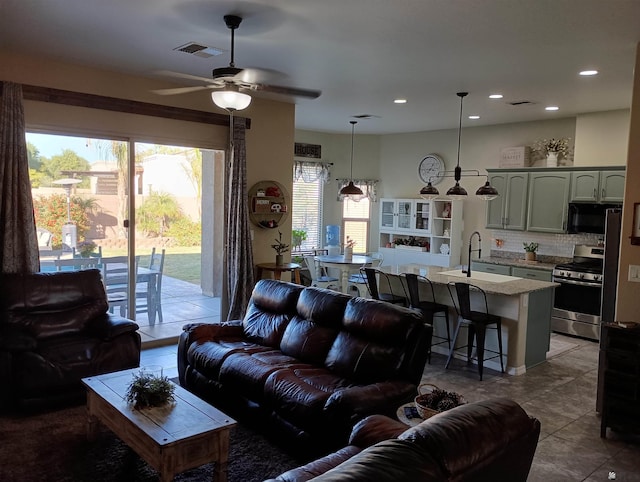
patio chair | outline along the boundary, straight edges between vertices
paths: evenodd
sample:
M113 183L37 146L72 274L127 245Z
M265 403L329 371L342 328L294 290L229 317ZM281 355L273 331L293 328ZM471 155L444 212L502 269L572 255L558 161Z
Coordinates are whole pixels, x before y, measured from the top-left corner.
M54 259L53 263L57 271L77 271L89 269L99 268L100 264L100 259L96 258L64 258L60 259Z
M126 317L128 305L128 283L129 279L128 274L129 270L128 261L128 256L119 256L109 257L101 259L103 281L107 295L107 299L109 303L109 310L112 314L115 308L119 307L121 316ZM136 256L135 262L136 278L137 280L137 271L139 263L139 256Z
M161 294L162 281L165 253L165 249L162 249L161 253L156 253L156 248L154 247L151 253L148 268L144 268L138 267L136 289L136 313L148 313L148 320L151 326L155 323L156 314L160 323L163 321L162 315Z

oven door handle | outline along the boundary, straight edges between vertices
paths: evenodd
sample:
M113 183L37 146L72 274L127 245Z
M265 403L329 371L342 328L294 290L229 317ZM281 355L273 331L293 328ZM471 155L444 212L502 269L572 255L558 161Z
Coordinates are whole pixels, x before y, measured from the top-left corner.
M592 283L581 281L570 280L562 278L563 279L554 279L553 281L557 283L564 284L569 284L581 286L597 287L601 287L601 283Z

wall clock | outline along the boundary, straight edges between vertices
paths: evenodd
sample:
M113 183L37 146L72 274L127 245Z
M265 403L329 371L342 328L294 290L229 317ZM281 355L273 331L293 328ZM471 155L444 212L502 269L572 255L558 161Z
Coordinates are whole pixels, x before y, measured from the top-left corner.
M436 185L443 179L445 168L443 160L438 156L434 154L429 154L421 160L418 169L420 179L425 183L431 181L432 185Z

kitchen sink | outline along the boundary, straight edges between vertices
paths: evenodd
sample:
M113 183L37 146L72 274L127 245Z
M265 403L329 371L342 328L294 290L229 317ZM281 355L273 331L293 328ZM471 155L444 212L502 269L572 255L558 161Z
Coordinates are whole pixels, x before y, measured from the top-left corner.
M450 271L442 271L437 274L448 276L456 277L465 278L472 280L483 281L497 283L502 283L510 281L515 281L523 278L511 276L477 271L472 271L471 276L467 278L467 274L462 272L461 270L452 270Z

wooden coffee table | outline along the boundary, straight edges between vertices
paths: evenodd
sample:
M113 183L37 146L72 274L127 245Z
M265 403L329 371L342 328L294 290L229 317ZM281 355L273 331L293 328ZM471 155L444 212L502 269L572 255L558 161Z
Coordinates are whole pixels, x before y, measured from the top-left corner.
M176 401L165 406L136 410L123 399L132 377L140 369L132 369L82 379L87 389L88 437L93 439L99 421L112 431L150 465L159 472L161 481L171 481L176 473L211 462L215 462L214 480L225 482L227 478L227 469L230 429L236 425L236 421L189 392L176 385L174 396Z

